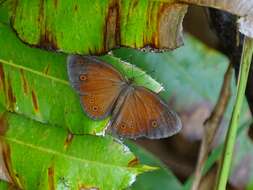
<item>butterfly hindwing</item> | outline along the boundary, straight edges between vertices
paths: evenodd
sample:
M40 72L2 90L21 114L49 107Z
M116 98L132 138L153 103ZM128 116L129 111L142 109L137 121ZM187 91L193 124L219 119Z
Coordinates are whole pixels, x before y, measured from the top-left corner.
M102 119L106 117L110 114L117 99L125 83L124 79L119 72L109 65L92 57L84 57L76 55L71 55L68 59L68 74L72 85L78 92L80 96L81 103L85 112L93 119Z
M114 112L112 117L113 119L112 124L109 130L115 135L120 137L135 138L142 137L146 137L151 139L155 139L164 138L172 135L178 132L181 128L181 122L177 114L170 110L166 104L154 93L149 90L142 87L128 87L132 89L127 94L121 106Z

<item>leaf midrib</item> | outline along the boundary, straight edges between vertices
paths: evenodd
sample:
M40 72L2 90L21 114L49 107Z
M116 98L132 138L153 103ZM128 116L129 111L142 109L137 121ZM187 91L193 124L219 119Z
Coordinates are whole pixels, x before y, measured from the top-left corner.
M47 152L45 153L56 155L62 157L64 157L70 160L79 161L79 162L88 163L96 165L102 165L104 167L108 167L123 168L131 171L131 170L135 172L136 174L139 172L135 171L138 169L133 167L120 166L112 164L108 164L96 161L86 160L88 159L83 159L76 157L68 155L65 154L54 150L45 148L40 146L34 146L33 144L27 143L24 142L14 138L4 137L7 141L10 141L17 144L28 147L32 149L38 150L42 152Z
M0 63L2 63L8 65L9 65L16 68L23 69L25 71L30 72L48 79L53 80L59 82L63 84L69 85L69 82L65 80L60 79L49 75L47 74L42 73L42 72L31 69L27 67L12 63L12 62L7 61L0 59Z

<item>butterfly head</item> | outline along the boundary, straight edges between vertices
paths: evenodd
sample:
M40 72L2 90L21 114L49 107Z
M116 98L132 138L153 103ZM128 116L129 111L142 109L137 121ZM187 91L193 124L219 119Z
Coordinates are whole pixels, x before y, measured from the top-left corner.
M128 85L130 86L134 85L135 79L134 77L130 77L132 78L127 78L127 80L126 80Z

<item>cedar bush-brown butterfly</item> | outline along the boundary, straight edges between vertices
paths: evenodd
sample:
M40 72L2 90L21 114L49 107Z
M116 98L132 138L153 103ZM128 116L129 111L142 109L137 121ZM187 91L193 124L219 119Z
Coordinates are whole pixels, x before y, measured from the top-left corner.
M79 95L83 109L89 117L95 120L103 119L111 115L111 119L107 129L111 133L119 137L133 138L144 137L154 139L165 138L179 132L182 126L179 118L176 113L169 109L168 105L155 93L145 87L134 85L133 81L126 78L118 71L114 67L107 63L99 60L95 57L88 56L70 55L68 58L68 73L70 81L74 89L76 89Z

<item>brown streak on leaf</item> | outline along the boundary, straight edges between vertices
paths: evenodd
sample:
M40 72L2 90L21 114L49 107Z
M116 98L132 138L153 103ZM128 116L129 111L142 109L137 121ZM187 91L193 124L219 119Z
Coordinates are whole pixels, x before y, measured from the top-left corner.
M10 77L8 75L8 86L7 97L8 101L7 102L8 106L8 110L10 111L14 111L15 110L16 98L14 95L14 92L13 91Z
M24 94L27 95L29 90L28 87L28 83L26 79L24 74L24 70L22 69L20 69L21 77L23 88Z
M54 4L54 7L57 8L58 6L58 0L53 0Z
M10 174L8 170L8 168L6 164L6 158L5 154L7 149L8 149L7 145L4 140L4 136L8 128L8 124L7 122L6 115L4 112L0 117L0 179L5 181L12 182L14 182L13 181L10 176Z
M13 173L11 168L10 153L9 147L4 140L4 138L2 137L0 137L0 146L1 154L0 158L2 159L3 163L1 163L1 169L4 173L4 176L9 183L14 183L13 175L10 174ZM2 178L1 176L1 180L3 180Z
M79 8L77 4L75 4L74 7L74 11L78 11L78 7Z
M0 136L4 136L6 132L8 129L8 122L6 117L6 113L4 113L0 115Z
M49 72L50 68L50 64L48 64L44 69L44 74L46 74L46 76Z
M49 190L55 190L54 179L54 170L53 166L49 168L48 169L48 184Z
M45 9L44 5L45 1L44 0L40 0L40 4L38 21L40 25L41 30L40 33L40 38L37 45L38 46L45 49L50 50L56 50L58 49L56 37L54 36L53 32L50 32L46 22L45 14L44 13Z
M120 34L120 7L117 0L112 0L112 1L108 9L107 18L106 16L104 27L104 32L103 36L104 40L104 51L108 51L110 48L114 47L118 44L120 44L121 37Z
M45 22L44 19L44 0L40 0L39 8L39 12L37 20L38 20L38 24L39 23L41 28L45 25L44 22Z
M44 31L45 32L41 34L39 44L38 43L39 47L49 50L56 50L58 49L56 37L54 36L52 32L49 31L46 27L45 25Z
M138 5L139 1L140 0L132 0L133 5L133 9L134 8Z
M98 187L94 187L85 185L81 185L80 187L79 185L79 190L99 190L99 188Z
M135 158L131 160L128 164L128 167L133 167L139 164L139 162L138 158L135 157Z
M64 149L67 149L68 147L71 143L74 137L74 135L73 134L69 132L65 140L64 145Z
M14 187L18 189L23 189L22 184L21 186L20 180L17 173L16 175L15 173L12 166L11 161L11 154L10 147L5 141L3 137L0 137L0 145L1 155L3 159L4 164L3 169L5 170L5 174L9 183L11 183L14 185L11 187Z
M13 14L11 18L10 17L10 22L13 27L15 25L16 11L18 6L18 2L20 1L16 0L13 0L11 4L10 5L10 10L11 10Z
M38 100L36 95L33 89L32 92L32 100L35 112L38 112L39 110Z
M0 63L0 85L4 92L6 91L5 80L5 75L3 67L3 65L4 64Z

